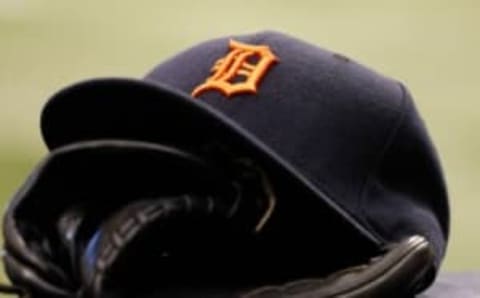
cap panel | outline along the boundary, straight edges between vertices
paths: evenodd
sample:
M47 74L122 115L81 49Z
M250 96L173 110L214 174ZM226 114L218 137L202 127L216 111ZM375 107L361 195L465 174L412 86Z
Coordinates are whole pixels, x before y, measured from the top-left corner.
M372 172L366 185L362 200L362 208L367 220L380 235L389 242L401 239L406 235L418 234L423 235L432 243L436 253L436 264L438 269L441 260L445 253L445 246L449 232L449 209L446 188L437 154L429 137L423 121L419 116L409 92L404 88L405 108L400 122L377 166ZM395 216L392 216L393 207L395 211Z

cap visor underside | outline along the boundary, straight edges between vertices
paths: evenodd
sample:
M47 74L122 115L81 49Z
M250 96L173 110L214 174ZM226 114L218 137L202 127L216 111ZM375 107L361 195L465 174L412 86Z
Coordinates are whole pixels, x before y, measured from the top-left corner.
M355 235L355 239L373 247L379 247L382 243L375 236L309 180L295 168L252 134L223 114L215 110L200 100L161 84L133 79L108 78L82 82L69 87L54 95L44 108L41 120L41 127L44 140L48 148L52 150L61 146L81 141L104 139L117 139L134 140L179 146L184 149L201 148L213 143L223 143L234 149L243 156L247 156L264 168L268 175L274 175L277 181L288 185L303 195L314 197L321 209L322 214L334 219L337 226L343 226L338 232Z

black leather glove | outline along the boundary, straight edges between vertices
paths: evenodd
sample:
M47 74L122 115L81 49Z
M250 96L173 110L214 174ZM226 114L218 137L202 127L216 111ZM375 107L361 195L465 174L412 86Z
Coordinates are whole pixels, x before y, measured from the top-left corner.
M433 261L433 253L424 238L416 236L384 249L366 254L360 243L349 247L332 236L312 233L314 221L298 218L296 214L308 213L302 209L289 208L279 202L266 174L245 159L232 160L229 164L214 162L176 148L140 142L103 140L73 144L54 151L40 164L14 198L5 215L4 226L6 271L18 293L30 298L59 297L207 297L297 297L408 297L418 290ZM338 226L337 236L340 240L342 227Z

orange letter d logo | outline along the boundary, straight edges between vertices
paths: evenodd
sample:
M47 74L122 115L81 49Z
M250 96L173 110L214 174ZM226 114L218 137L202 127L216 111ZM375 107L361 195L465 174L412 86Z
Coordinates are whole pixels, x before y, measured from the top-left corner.
M259 82L265 75L270 67L277 59L268 46L248 45L230 39L229 49L231 49L227 55L216 62L212 69L212 74L205 82L194 89L191 96L195 97L208 90L218 90L228 97L241 93L256 93Z

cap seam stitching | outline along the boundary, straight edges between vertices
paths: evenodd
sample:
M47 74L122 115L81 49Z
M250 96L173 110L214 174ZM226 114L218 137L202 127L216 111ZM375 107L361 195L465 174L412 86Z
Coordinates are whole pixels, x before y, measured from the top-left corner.
M371 183L375 174L377 173L380 167L384 160L386 155L389 151L398 135L399 130L403 126L407 109L407 101L406 99L407 93L404 86L401 82L397 82L397 83L401 90L401 109L398 117L395 122L392 126L383 146L376 160L372 165L366 177L365 181L363 185L360 189L360 207L359 205L360 211L363 216L365 227L378 237L381 241L386 242L385 237L379 232L378 225L373 222L368 214L365 209L367 197L366 195L368 187Z

